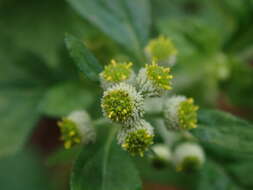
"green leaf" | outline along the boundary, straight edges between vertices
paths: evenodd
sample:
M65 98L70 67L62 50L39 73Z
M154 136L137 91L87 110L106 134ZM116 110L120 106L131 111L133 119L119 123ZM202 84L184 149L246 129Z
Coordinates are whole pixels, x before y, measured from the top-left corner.
M7 55L11 54L13 56L12 61L6 61L0 57L1 64L0 65L0 136L0 157L13 153L21 149L36 123L39 118L38 104L40 99L43 95L44 91L48 84L52 82L52 78L48 70L43 61L35 55L26 53L17 53L11 47L7 46Z
M25 151L8 158L0 159L0 170L5 172L0 172L0 189L13 190L45 190L45 189L49 190L53 189L48 176L47 177L47 172L43 166L43 165L36 155L29 151Z
M131 52L135 54L139 54L143 46L147 41L149 33L150 19L150 6L148 0L137 0L133 1L123 0L120 1L116 0L108 0L104 1L96 0L91 1L89 0L67 0L70 4L81 16L89 21L110 37L122 45Z
M187 18L182 18L164 19L159 22L158 27L161 33L169 36L174 41L176 46L179 50L179 53L184 56L191 53L195 53L195 51L199 51L201 53L212 53L217 51L221 48L222 44L222 40L221 36L218 32L212 25L208 23L203 18L185 17Z
M237 181L241 184L249 189L252 189L253 187L253 183L251 173L252 175L253 170L253 166L252 161L253 161L252 159L250 160L241 160L232 164L228 165L226 168L233 179Z
M0 133L0 157L13 153L19 150L23 146L31 131L39 117L37 110L38 99L40 98L41 91L34 89L27 89L25 90L21 88L17 88L15 89L1 90L0 101L0 126L1 124Z
M74 60L81 73L82 73L86 76L91 80L96 81L98 80L98 75L102 70L102 66L89 50L86 48L84 43L73 36L69 34L67 34L65 38L65 42L67 47L70 52L70 54Z
M207 161L204 167L200 172L200 174L197 187L196 190L238 190L240 189L229 177L226 173L224 169L215 163L210 161Z
M231 115L231 114L219 111L211 110L206 111L199 111L199 124L197 128L192 131L193 135L199 139L201 143L219 147L223 148L230 151L238 154L243 153L253 154L253 148L252 150L253 142L253 126L247 122L236 117Z
M72 32L78 24L78 28L80 31L81 26L78 18L70 8L66 2L59 0L47 0L36 2L32 0L28 0L20 1L16 0L12 0L4 3L0 8L0 29L1 27L0 35L6 35L11 38L17 47L23 50L31 52L37 54L43 58L47 64L53 66L57 65L60 60L59 51L64 45L63 41L65 31ZM0 46L3 45L1 41Z
M113 140L113 136L110 136L106 141L101 144L105 146L101 146L98 149L96 144L88 146L84 148L74 166L72 175L71 184L71 190L120 190L137 190L141 189L141 184L138 173L130 159L128 154L119 147Z
M51 87L46 93L40 105L40 111L50 116L62 117L68 114L72 111L75 110L86 109L93 104L94 100L94 96L92 95L91 91L89 91L85 85L82 85L77 81L73 82L68 82L60 84L56 86Z

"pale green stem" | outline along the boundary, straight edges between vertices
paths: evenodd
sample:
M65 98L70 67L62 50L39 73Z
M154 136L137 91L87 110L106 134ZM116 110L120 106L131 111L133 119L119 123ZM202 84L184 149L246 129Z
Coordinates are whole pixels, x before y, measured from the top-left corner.
M174 143L176 141L179 139L179 134L173 131L167 129L163 121L164 120L158 119L156 121L157 128L161 136L166 144L171 147Z

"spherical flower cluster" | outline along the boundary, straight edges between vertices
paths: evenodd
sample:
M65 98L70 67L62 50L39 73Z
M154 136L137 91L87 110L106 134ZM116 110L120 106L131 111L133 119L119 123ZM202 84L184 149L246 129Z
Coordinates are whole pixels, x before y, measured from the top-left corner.
M180 171L191 171L199 169L203 164L205 160L205 155L202 148L198 144L192 143L186 142L188 143L184 143L177 146L174 153L173 154L173 161L177 170Z
M81 111L75 111L71 113L60 121L58 123L61 133L61 140L64 141L64 146L67 150L68 149L75 145L80 143L85 144L91 141L94 141L96 135L89 116L86 112L87 111L83 111L79 110Z
M143 68L140 70L136 80L136 84L138 88L142 93L145 97L161 96L162 95L167 91L172 89L171 84L172 75L170 75L170 68L168 67L164 67L160 66L154 61L153 60L152 64L147 64L145 68Z
M101 83L104 89L101 105L104 116L114 123L120 124L120 128L117 136L118 142L124 150L128 151L130 154L143 156L153 142L154 135L153 128L148 122L143 119L144 111L148 112L150 114L159 114L164 113L164 116L168 129L191 129L196 127L197 119L197 112L198 107L194 105L192 99L188 99L182 96L177 96L167 99L165 93L172 89L171 85L172 77L170 73L170 68L158 65L155 59L151 64L146 64L145 68L140 69L136 78L134 73L131 69L132 63L117 63L113 59L110 64L106 66L104 70L100 75ZM168 147L157 145L152 148L154 153L157 155L157 159L164 162L168 162L171 157ZM166 40L162 38L158 39L163 43L168 45ZM150 45L150 48L156 45Z
M145 49L145 53L147 57L149 60L156 59L159 65L168 66L173 66L176 62L177 49L174 46L170 39L163 36L161 36L157 38L150 41L148 45L147 45Z
M124 149L133 155L140 155L141 157L145 154L143 153L148 150L149 146L153 144L153 140L154 134L152 126L147 122L144 120L139 120L139 121L135 123L135 125L131 128L122 129L118 134L118 142L122 147Z
M115 84L122 82L130 83L134 81L135 75L134 71L132 69L132 63L130 62L126 63L128 62L117 63L115 60L111 60L110 65L109 63L106 67L105 65L104 71L100 73L100 77L101 85L103 89L106 89L114 85Z
M198 106L194 105L194 102L192 98L187 99L186 97L182 96L173 96L166 101L164 108L164 115L165 121L167 128L172 129L178 129L187 130L192 129L197 127L197 114Z
M111 121L123 124L127 126L131 126L132 125L142 117L144 108L143 107L144 100L141 94L137 92L135 88L132 86L128 84L124 83L119 83L105 91L102 100L101 106L103 110L104 116L110 119Z

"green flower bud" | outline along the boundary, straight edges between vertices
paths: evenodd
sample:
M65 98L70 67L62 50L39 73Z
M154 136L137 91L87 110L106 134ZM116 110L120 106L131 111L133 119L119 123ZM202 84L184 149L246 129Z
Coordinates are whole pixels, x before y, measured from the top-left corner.
M186 142L188 143L184 143L177 146L173 154L173 161L178 172L179 171L193 171L201 168L201 167L205 161L205 155L200 145L194 143L190 143Z
M197 127L197 114L198 106L194 105L194 102L192 98L187 99L186 97L182 96L176 96L169 98L166 102L164 108L164 114L166 127L170 129L178 129L187 130L192 129Z
M167 91L172 89L171 84L172 75L170 75L170 68L166 67L158 66L156 62L154 61L153 60L152 64L147 64L145 68L143 68L140 70L136 80L136 84L138 88L142 93L145 97L149 97L160 96L164 94Z
M168 163L169 162L170 162L172 158L170 149L169 148L169 147L164 144L156 144L151 147L153 151L154 152L156 157L153 158L154 160Z
M144 120L139 120L139 121L135 123L135 125L130 128L123 128L119 131L118 136L118 142L122 147L122 148L130 153L130 154L135 155L140 155L142 158L144 155L145 151L147 151L149 147L149 146L153 144L153 140L154 136L153 128L149 123Z
M61 133L61 140L64 141L64 146L67 150L68 149L75 145L80 143L85 144L91 141L94 141L96 136L94 128L92 125L90 118L87 112L85 111L75 111L71 113L70 114L70 115L64 118L60 121L58 123Z
M117 63L115 60L111 60L111 63L106 66L105 65L104 71L100 73L100 79L102 88L105 89L114 85L121 82L129 83L133 82L133 81L135 77L134 71L131 69L132 65L132 63L130 62Z
M145 49L145 53L146 55L149 60L156 59L156 60L159 65L168 66L173 66L176 62L177 49L174 46L170 39L163 36L161 36L157 38L150 41L146 47Z
M108 118L112 121L114 122L121 123L127 126L131 125L141 117L142 117L144 110L143 106L144 102L144 100L141 94L137 92L135 88L129 84L121 83L112 87L105 91L103 96L101 105L103 112L104 116Z

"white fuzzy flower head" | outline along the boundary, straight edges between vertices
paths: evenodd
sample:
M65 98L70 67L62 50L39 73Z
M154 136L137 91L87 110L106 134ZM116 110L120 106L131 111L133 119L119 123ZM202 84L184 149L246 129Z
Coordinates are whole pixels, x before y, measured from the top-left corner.
M185 130L189 130L197 127L197 114L198 106L194 105L194 102L192 98L187 99L186 97L182 96L174 96L172 97L167 99L164 108L164 115L166 127L169 129L178 130L178 129Z
M153 159L164 162L170 162L172 158L171 152L169 148L169 147L164 144L156 144L151 147L156 156L156 158L153 158Z
M176 61L177 50L174 45L170 39L163 36L161 36L157 38L150 41L146 47L145 49L145 53L147 57L149 60L156 59L156 60L159 65L166 66L173 66L176 62Z
M137 92L135 88L131 85L124 83L119 83L105 91L102 100L101 105L103 112L104 116L110 119L111 121L123 124L127 126L131 125L142 117L144 110L144 100L141 94Z
M205 161L205 155L200 145L193 143L192 143L186 142L188 143L184 143L177 146L173 154L173 161L178 172L179 171L193 171L201 168Z
M114 60L111 60L110 65L109 63L106 67L105 65L104 71L100 73L100 79L101 85L103 89L106 89L112 86L121 82L130 83L131 83L134 81L135 75L134 71L132 69L132 62L121 62L119 63Z
M123 149L127 151L131 154L134 155L138 155L142 157L143 157L145 152L148 150L149 146L153 144L153 140L154 136L153 128L149 123L144 120L138 120L140 121L136 122L134 126L130 128L122 128L119 132L117 137L118 141L118 142L122 147Z
M153 60L152 64L147 64L144 68L140 69L139 73L137 77L136 82L137 87L145 97L151 97L160 96L164 94L167 91L172 89L171 84L172 75L170 73L170 68L168 67L164 67L160 66Z
M89 142L94 141L96 136L94 127L92 125L91 120L87 112L82 110L78 110L80 111L74 111L60 121L58 123L61 133L61 140L64 141L64 146L67 150L68 149L75 145L80 143L85 144Z

